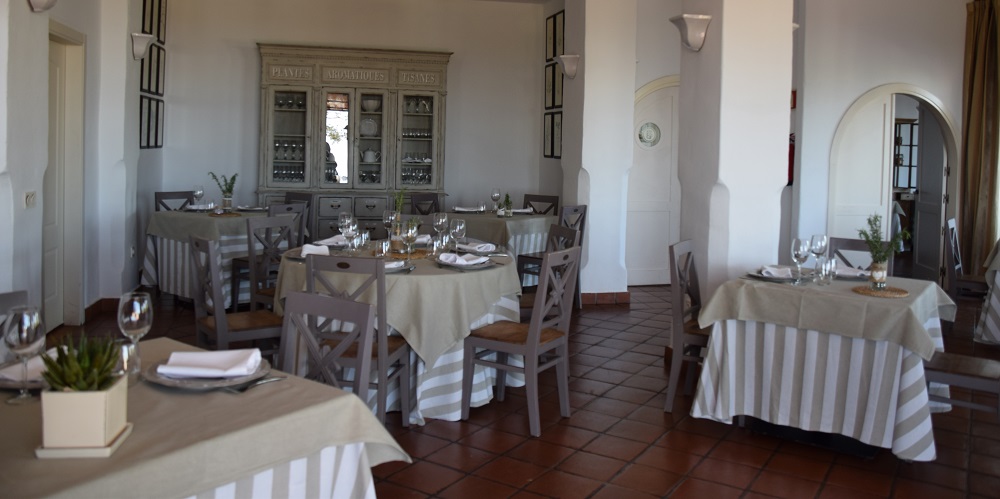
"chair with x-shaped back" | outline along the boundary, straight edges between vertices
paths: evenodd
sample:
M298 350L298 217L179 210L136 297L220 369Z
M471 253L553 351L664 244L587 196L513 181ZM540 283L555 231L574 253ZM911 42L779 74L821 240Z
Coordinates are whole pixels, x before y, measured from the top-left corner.
M685 393L690 394L694 385L697 363L701 362L701 351L708 343L710 328L701 329L698 324L698 316L702 303L694 257L692 240L683 240L669 247L670 256L672 321L670 346L665 348L665 360L669 360L670 371L664 412L672 412L674 397L676 393L682 362L691 362L686 378Z
M247 231L247 261L249 265L250 299L250 307L252 311L257 309L258 305L273 307L276 288L277 273L281 262L281 258L284 251L294 246L294 229L299 219L287 216L274 216L272 217L255 217L246 219Z
M374 302L376 309L376 335L372 350L376 374L371 378L376 387L377 417L384 423L389 400L390 385L398 380L402 425L408 427L410 406L410 347L402 336L389 334L389 327L387 323L385 267L383 259L358 257L309 255L306 259L307 291L335 296L355 301ZM357 368L363 359L356 357L352 365Z
M411 204L411 213L418 215L429 215L436 212L440 212L439 196L435 193L417 193L415 192L410 194Z
M549 214L554 215L559 212L559 196L554 195L525 194L523 200L523 204L522 208L531 208L535 214Z
M282 250L294 247L301 247L305 241L305 221L308 213L306 204L297 202L285 204L276 204L268 206L268 217L276 217L280 216L290 218L292 222L291 236ZM231 276L230 283L232 296L238 296L241 280L250 279L250 256L248 250L248 256L238 256L231 259ZM273 305L273 298L262 298L263 302L254 299L251 285L251 309L255 309L256 303L262 303ZM277 265L272 269L272 273L277 273ZM252 218L247 218L248 223ZM248 229L248 238L250 233ZM236 303L234 300L234 308Z
M560 208L559 225L563 227L574 229L579 232L579 244L583 243L584 231L586 220L587 205L567 205ZM519 277L523 280L523 276L527 274L536 275L544 252L536 252L517 255L517 266ZM575 307L579 309L583 306L578 274L578 279L576 295L574 301ZM552 244L552 235L550 232L548 244Z
M169 211L182 210L194 203L194 191L161 191L154 193L155 207L155 211Z

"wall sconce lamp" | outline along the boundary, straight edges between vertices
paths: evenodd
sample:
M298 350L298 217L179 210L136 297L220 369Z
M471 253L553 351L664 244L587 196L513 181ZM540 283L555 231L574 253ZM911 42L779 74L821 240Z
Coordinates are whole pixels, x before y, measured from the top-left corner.
M43 12L50 9L56 4L57 0L27 0L33 12Z
M136 33L131 33L132 51L134 60L140 60L146 57L150 45L155 38L152 34Z
M568 78L573 79L577 74L578 65L580 57L579 55L568 55L564 54L555 57L555 59L561 67L563 72Z
M686 48L695 52L699 51L702 47L705 40L707 28L712 18L710 15L684 14L670 18L671 22L676 25L680 32L682 45Z

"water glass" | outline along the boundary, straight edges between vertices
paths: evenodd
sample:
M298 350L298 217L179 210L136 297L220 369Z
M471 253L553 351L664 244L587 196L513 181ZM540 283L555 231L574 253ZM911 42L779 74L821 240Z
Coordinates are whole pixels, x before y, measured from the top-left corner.
M824 234L812 235L810 242L810 251L816 258L816 273L819 274L820 270L820 258L826 256L828 244L828 237Z
M119 302L117 317L117 322L120 330L131 342L134 348L134 360L128 368L128 375L141 373L141 363L139 353L138 342L151 328L153 320L153 306L150 295L144 292L129 292L122 295Z
M817 285L828 285L832 283L836 272L836 259L822 256L817 259L817 267L818 271L816 281Z
M387 257L390 253L390 243L388 239L383 240L379 240L374 242L374 256L378 258L383 258Z
M793 261L796 265L796 279L793 284L798 285L806 284L806 281L802 279L802 264L806 263L810 255L811 251L810 241L805 239L796 238L792 240L791 249L791 256Z

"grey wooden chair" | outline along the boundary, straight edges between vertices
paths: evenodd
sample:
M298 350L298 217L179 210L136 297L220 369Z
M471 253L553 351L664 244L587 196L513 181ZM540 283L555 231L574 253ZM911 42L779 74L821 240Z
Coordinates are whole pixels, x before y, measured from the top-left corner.
M283 252L293 246L294 229L299 219L285 216L247 218L247 261L249 265L250 299L250 307L252 311L257 309L258 305L273 307L276 289L275 283ZM239 286L234 286L236 294Z
M947 284L947 291L953 300L957 300L961 296L984 296L988 290L988 285L983 276L965 274L962 263L959 239L955 219L950 217L947 221L947 239L945 243L945 265Z
M375 375L372 379L375 385L377 397L377 416L381 422L385 423L390 383L398 382L400 397L402 426L409 426L411 384L410 379L410 347L402 336L389 334L389 327L387 323L385 268L383 259L356 257L309 255L306 259L307 291L358 301L362 296L374 294L376 311L376 335L370 356L374 357ZM331 273L356 274L356 279L331 279ZM359 353L352 364L360 367L361 358ZM346 362L352 349L341 359Z
M312 236L310 232L312 230L310 222L312 221L311 208L312 210L312 194L307 192L298 192L290 191L285 193L284 204L300 203L306 205L302 217L303 234L302 243L308 243L312 241ZM274 215L269 212L269 217Z
M693 252L693 244L691 240L683 240L669 247L670 256L672 320L670 346L665 349L665 361L669 361L670 371L664 411L671 413L679 379L681 365L685 362L690 362L685 385L685 393L690 395L694 385L697 364L702 360L701 351L708 343L710 328L701 329L697 321L702 303Z
M861 239L857 239L834 237L828 239L828 254L830 258L835 258L847 266L854 268L860 268L860 265L856 265L851 262L851 258L857 259L856 255L852 257L849 252L871 253L865 241ZM893 275L893 258L889 258L887 262L887 270L889 276ZM888 245L887 241L882 245Z
M538 373L555 366L561 416L570 417L568 381L568 334L572 313L572 305L581 250L578 245L567 249L546 253L543 259L541 275L530 322L499 321L474 330L464 339L463 380L461 418L467 421L470 411L472 383L476 365L497 368L498 372L496 388L497 400L504 401L506 378L508 372L522 372L525 377L530 435L538 437L541 433L539 409L539 386ZM523 367L509 362L511 355L523 356Z
M559 211L559 196L554 195L525 194L523 200L523 204L522 208L531 208L535 214L549 214L556 215Z
M194 203L194 191L162 191L154 193L155 211L168 211L181 210Z
M218 242L190 236L189 243L192 262L191 269L194 288L194 299L196 334L196 341L199 346L208 347L214 343L215 347L220 350L229 349L232 342L243 341L277 340L281 337L282 318L270 311L261 310L248 312L226 313L224 308L223 279L221 267L221 256L217 247ZM265 348L267 355L273 354L277 349Z
M297 202L293 203L269 205L268 210L268 217L286 216L292 218L292 233L282 250L294 247L301 247L305 241L305 223L308 205ZM248 255L231 258L231 274L230 283L232 296L238 297L240 283L245 279L250 279L250 257L248 248ZM273 298L265 299L262 303L273 304ZM251 309L255 308L255 300L251 294ZM277 265L275 265L271 273L277 273ZM233 301L233 310L236 310L237 301ZM252 218L247 218L248 223Z
M362 396L368 390L372 359L375 316L375 307L369 304L338 297L313 293L294 292L287 295L281 341L280 368L287 372L296 373L298 367L294 365L299 343L304 344L309 361L309 368L304 377L342 388L349 383L354 394ZM354 368L354 375L349 378L345 375L346 368Z
M411 213L421 215L429 215L433 213L441 211L439 197L437 193L419 193L415 192L410 194L411 206Z
M934 382L948 385L952 388L959 387L971 390L986 392L1000 397L1000 361L947 352L937 351L931 360L924 363L925 379L928 384ZM995 403L991 405L969 401L959 398L949 398L929 393L929 399L933 401L942 402L972 409L994 413L1000 416L1000 404Z
M560 208L559 225L568 228L575 229L579 232L578 244L582 244L586 222L587 205L568 205ZM519 277L523 284L523 276L526 274L532 274L537 275L537 270L540 265L544 251L518 255L516 260ZM582 308L582 298L578 274L577 290L574 302L576 308ZM552 235L550 231L548 244L552 244Z

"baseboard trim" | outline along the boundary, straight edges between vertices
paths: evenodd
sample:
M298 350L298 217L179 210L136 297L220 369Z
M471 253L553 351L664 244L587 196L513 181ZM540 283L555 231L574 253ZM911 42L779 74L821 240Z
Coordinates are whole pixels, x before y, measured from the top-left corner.
M581 296L583 307L603 305L630 304L630 292L612 292L610 293L584 293Z

